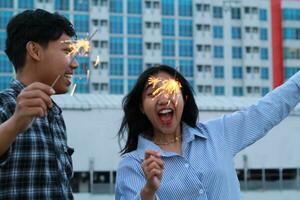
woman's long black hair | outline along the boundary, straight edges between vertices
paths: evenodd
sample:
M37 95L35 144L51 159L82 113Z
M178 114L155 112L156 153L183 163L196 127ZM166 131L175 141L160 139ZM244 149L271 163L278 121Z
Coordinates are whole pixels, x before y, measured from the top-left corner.
M118 132L119 142L127 135L127 139L124 148L121 149L120 153L123 154L130 152L137 149L138 139L139 134L144 133L153 134L151 130L153 129L151 122L148 119L145 114L142 113L140 109L142 104L142 96L144 89L149 77L157 74L160 72L165 72L167 73L181 83L182 87L181 89L184 100L184 107L182 116L181 120L190 126L195 127L196 125L199 111L194 98L193 94L193 90L190 86L187 80L177 71L173 68L166 65L159 65L147 69L140 75L135 85L131 91L124 98L122 102L124 112L124 116L119 130ZM149 135L150 138L153 135Z

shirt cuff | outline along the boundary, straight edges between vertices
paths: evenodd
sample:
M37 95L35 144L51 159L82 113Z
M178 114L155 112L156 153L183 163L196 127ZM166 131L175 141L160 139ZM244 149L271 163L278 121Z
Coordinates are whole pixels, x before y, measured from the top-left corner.
M8 161L10 157L9 155L11 154L11 147L9 147L9 148L4 154L0 156L0 167L3 167Z

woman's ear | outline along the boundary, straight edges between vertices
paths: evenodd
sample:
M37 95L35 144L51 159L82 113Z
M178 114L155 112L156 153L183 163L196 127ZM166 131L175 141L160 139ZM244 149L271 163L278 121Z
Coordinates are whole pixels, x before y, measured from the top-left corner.
M41 57L41 46L37 43L32 41L29 41L28 43L27 41L26 48L29 58L30 56L33 60L40 61Z

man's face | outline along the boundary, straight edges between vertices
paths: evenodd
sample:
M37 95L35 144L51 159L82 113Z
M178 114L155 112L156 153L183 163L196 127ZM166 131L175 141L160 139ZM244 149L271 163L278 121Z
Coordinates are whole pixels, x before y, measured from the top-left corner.
M57 94L67 93L68 88L71 84L71 80L74 72L73 71L77 68L78 64L76 60L72 60L69 54L71 50L69 44L64 42L64 41L72 39L64 33L58 40L52 41L49 42L47 48L43 48L42 51L41 62L40 60L38 71L38 77L39 81L51 86L56 80L55 86L54 84L53 88Z

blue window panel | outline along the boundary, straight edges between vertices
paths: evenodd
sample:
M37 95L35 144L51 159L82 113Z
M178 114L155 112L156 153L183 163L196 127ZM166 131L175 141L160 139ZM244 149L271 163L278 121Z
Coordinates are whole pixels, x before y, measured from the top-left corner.
M261 28L260 31L260 39L265 41L268 40L268 32L267 28Z
M76 31L79 32L89 32L89 16L87 15L74 15L74 26Z
M121 16L110 16L110 25L109 30L110 28L110 33L121 34L123 33L123 17Z
M269 68L267 67L262 67L261 70L261 79L263 79L268 80L269 78Z
M163 18L162 21L162 35L165 36L175 36L175 23L174 19L169 19Z
M193 35L193 25L192 20L179 20L179 36L183 36L192 37Z
M287 27L285 28L284 29L284 39L299 40L300 40L300 28L297 28Z
M214 78L224 78L224 67L222 66L214 66Z
M269 93L270 90L269 87L262 87L261 90L261 95L264 96L268 93Z
M242 36L241 31L241 27L232 27L231 31L232 39L241 39L242 38L241 34Z
M284 76L285 80L289 79L290 77L294 75L294 74L300 70L300 68L296 67L292 67L286 66L284 69Z
M123 37L110 37L110 54L117 55L122 55L123 53Z
M284 20L299 21L300 19L300 9L298 9L284 8L282 14L283 12L283 18Z
M178 6L179 16L193 16L192 0L178 0Z
M82 0L74 0L74 10L77 11L89 11L89 1L85 0L86 1Z
M9 11L1 11L0 14L0 29L6 29L6 27L10 19L13 15L13 12Z
M174 16L175 11L174 0L161 0L161 5L162 9L161 12L162 10L162 15L170 16Z
M55 0L55 10L69 10L69 6L70 4L69 0Z
M76 84L75 94L78 93L89 93L89 86L88 81L86 77L76 77L75 75L74 79L74 83Z
M142 55L143 53L143 45L142 38L128 38L128 55Z
M127 30L128 32L126 33L131 34L142 34L142 18L138 17L128 17L128 26Z
M191 40L179 40L179 56L184 57L193 57L193 41Z
M110 2L110 12L113 13L123 13L123 0L112 0L108 1Z
M6 43L5 45L6 39L6 32L2 31L0 31L0 51L4 51L5 49Z
M144 1L138 0L127 0L127 11L128 13L137 14L141 14L142 12L142 2Z
M224 96L225 94L225 87L223 86L215 86L214 89L214 94L217 96Z
M219 18L217 19L223 18L223 8L218 6L214 6L213 9L213 17L215 18Z
M232 78L235 79L242 79L243 77L243 68L240 66L233 66L232 71Z
M176 67L176 61L173 59L163 59L162 62L164 64L174 68Z
M32 0L18 0L18 7L22 9L33 9L34 7L34 1Z
M109 67L109 75L114 76L122 76L124 73L124 62L123 58L110 58Z
M187 80L191 88L194 89L194 81L190 79L191 80Z
M13 67L9 60L7 56L3 54L0 54L0 73L12 73L13 71Z
M222 39L223 37L223 27L221 26L214 26L213 29L213 37L216 39Z
M10 84L10 83L12 80L13 79L12 76L8 75L0 75L0 91L2 91L8 88L9 88Z
M224 50L223 46L214 46L214 58L224 58Z
M128 92L132 90L136 83L136 79L128 79Z
M175 40L171 39L164 39L162 42L162 55L165 56L175 56Z
M77 55L76 59L78 63L78 65L79 67L75 70L75 74L79 75L83 75L87 74L87 70L89 69L89 59L88 57L78 56Z
M0 8L13 8L13 0L0 0Z
M192 60L180 60L179 63L179 67L180 65L179 69L182 75L186 77L193 77L194 73L193 62Z
M267 10L265 9L260 9L259 12L259 19L262 21L267 21L268 17L267 16Z
M124 92L124 88L123 79L110 79L109 82L109 90L110 94L123 94Z
M141 74L143 70L143 59L139 58L129 58L128 61L128 75L131 76L137 76Z
M243 87L234 86L233 89L233 96L243 96Z
M268 60L268 48L261 48L260 54L260 58L263 60Z
M241 59L242 57L242 47L232 47L232 58L235 59Z

